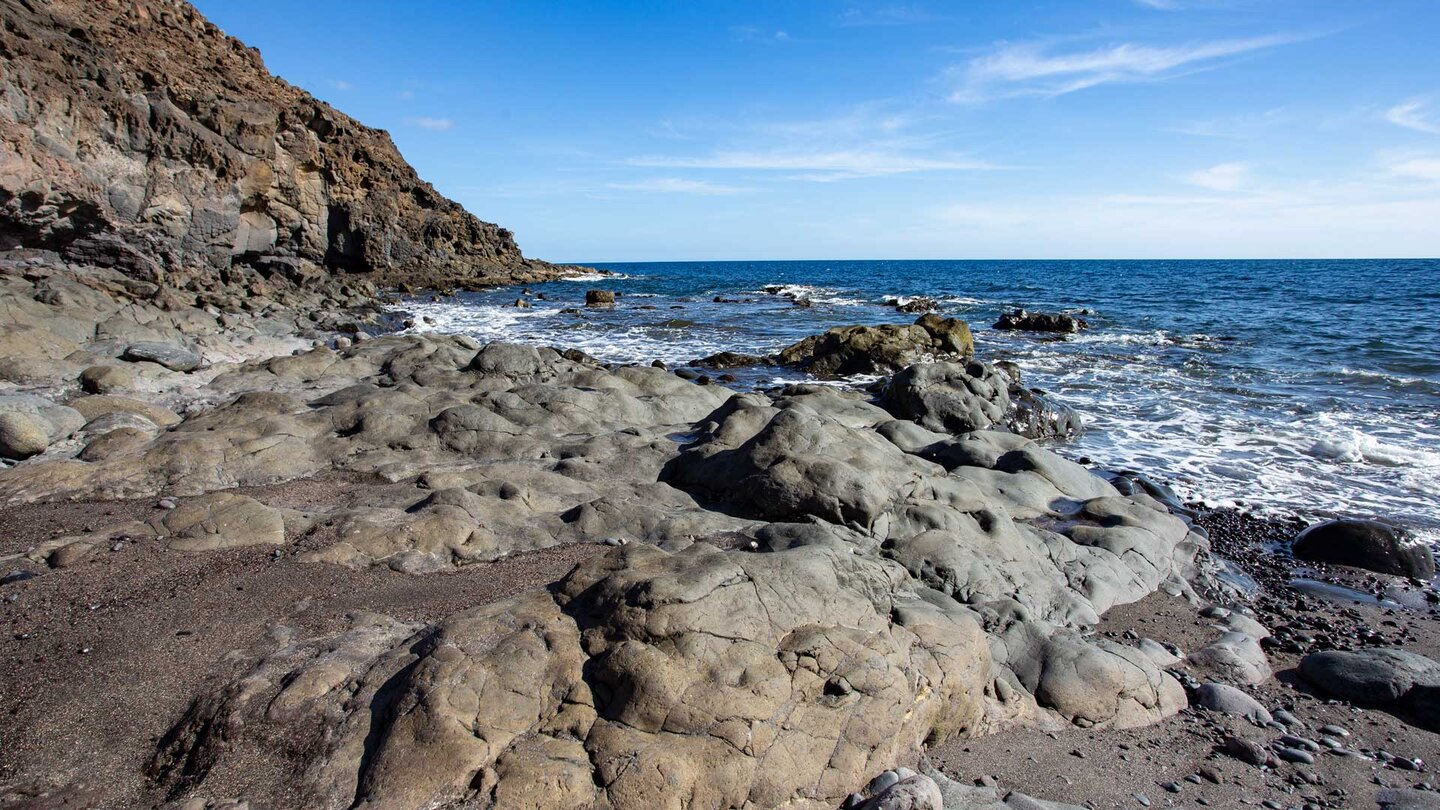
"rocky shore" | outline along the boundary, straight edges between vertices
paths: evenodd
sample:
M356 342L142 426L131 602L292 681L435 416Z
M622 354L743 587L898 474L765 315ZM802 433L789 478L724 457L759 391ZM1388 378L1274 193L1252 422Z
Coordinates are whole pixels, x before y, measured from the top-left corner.
M1166 486L1139 474L1091 469L1048 445L1079 430L1079 417L983 354L963 321L924 314L913 324L839 327L765 358L706 358L712 368L764 359L828 375L876 374L868 390L804 383L764 392L732 390L693 369L605 364L581 352L433 334L395 334L385 289L444 290L556 278L572 270L522 257L505 230L478 221L415 177L388 140L267 74L257 56L176 0L87 5L0 0L6 112L0 171L0 457L0 807L232 808L1032 808L1164 806L1432 807L1440 671L1435 602L1431 553L1385 527L1346 525L1315 530L1288 555L1301 524L1186 506Z

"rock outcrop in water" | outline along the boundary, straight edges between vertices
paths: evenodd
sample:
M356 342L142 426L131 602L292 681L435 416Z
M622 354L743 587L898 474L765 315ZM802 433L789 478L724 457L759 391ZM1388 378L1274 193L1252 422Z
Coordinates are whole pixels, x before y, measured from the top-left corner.
M509 231L473 217L417 177L386 134L356 121L267 72L258 52L227 36L182 0L58 0L46 3L2 0L0 15L0 248L29 247L56 251L69 261L117 268L132 279L194 289L223 282L311 285L335 274L362 274L372 282L446 287L517 282L556 277L559 268L523 257Z

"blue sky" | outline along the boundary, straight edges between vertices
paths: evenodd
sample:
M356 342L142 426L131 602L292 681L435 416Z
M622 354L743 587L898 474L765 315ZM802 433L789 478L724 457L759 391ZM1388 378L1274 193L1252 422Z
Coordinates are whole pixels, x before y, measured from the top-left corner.
M1440 256L1440 1L1402 0L1374 3L1277 0L1078 0L923 3L783 2L478 3L251 0L197 0L197 6L224 30L259 48L272 71L370 125L386 129L422 176L477 215L513 229L527 254L559 261L830 258L1008 258Z

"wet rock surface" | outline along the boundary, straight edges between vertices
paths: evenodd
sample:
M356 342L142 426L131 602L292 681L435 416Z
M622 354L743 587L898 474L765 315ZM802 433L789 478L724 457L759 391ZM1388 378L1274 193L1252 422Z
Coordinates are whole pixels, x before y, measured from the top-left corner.
M1297 535L1292 545L1292 553L1298 558L1309 561L1351 566L1379 573L1429 579L1435 575L1436 569L1432 551L1409 536L1403 529L1372 520L1343 519L1327 521L1310 526Z
M1088 324L1084 319L1068 313L1055 313L1033 312L1023 309L1019 309L1003 314L992 327L999 330L1062 333L1075 333L1087 328Z

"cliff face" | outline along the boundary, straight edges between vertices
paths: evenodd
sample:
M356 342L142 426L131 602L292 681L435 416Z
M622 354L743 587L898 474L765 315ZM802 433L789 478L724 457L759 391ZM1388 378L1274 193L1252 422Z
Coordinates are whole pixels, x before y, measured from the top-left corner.
M415 175L385 132L367 127L268 72L256 50L225 34L182 0L0 0L0 249L41 246L74 260L109 266L148 280L242 279L253 275L305 285L336 273L363 273L374 282L464 286L528 281L557 276L554 265L524 258L508 230L477 219Z

